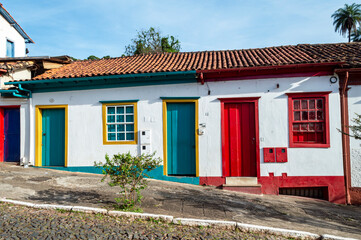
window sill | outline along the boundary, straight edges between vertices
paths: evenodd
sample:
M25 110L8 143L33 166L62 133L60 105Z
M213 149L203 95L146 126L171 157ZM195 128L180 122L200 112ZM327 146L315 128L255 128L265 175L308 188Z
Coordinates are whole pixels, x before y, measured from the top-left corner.
M330 148L330 144L329 143L323 144L316 144L300 143L290 143L289 149L290 148Z
M135 145L138 143L135 141L114 141L110 142L106 141L103 141L103 145Z

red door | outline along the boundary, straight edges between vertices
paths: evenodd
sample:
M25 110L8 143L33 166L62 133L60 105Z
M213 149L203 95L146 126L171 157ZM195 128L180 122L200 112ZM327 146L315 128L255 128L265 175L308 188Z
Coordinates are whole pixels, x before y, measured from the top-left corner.
M223 144L223 176L228 177L257 177L256 145L256 134L255 111L255 102L243 102L241 103L224 103L223 108Z

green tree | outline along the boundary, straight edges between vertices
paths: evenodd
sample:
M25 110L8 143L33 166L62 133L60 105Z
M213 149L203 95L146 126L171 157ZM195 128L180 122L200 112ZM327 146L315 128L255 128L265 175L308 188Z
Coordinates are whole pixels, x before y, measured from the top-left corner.
M356 31L352 32L351 37L353 42L361 42L361 25Z
M361 23L361 4L352 3L351 5L345 4L344 8L340 8L333 13L331 17L334 19L333 25L335 26L335 32L339 32L342 36L348 35L348 40L350 43L351 39L351 35L352 31L356 31L357 25Z
M94 55L90 55L86 60L93 60L106 59L110 59L110 56L108 55L104 56L101 58L98 57Z
M125 48L125 55L130 56L140 54L150 53L173 52L179 52L181 47L180 46L180 41L173 36L162 36L160 31L150 26L149 30L143 30L138 32L136 38L132 39L130 44Z

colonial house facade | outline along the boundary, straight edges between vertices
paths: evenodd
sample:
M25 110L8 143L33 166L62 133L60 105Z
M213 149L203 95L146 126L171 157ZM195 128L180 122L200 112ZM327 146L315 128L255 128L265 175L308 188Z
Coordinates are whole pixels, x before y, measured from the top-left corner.
M306 44L255 49L154 54L87 61L78 61L48 71L29 80L13 80L5 84L29 98L27 107L21 117L23 129L21 133L21 156L26 164L38 167L55 167L62 170L96 172L93 163L104 159L105 154L114 154L128 152L139 154L154 152L163 159L163 165L150 174L157 179L221 187L226 189L259 194L282 194L321 198L336 203L357 203L360 195L361 180L360 169L360 141L350 138L339 131L348 131L349 120L360 110L361 92L358 72L361 65L361 44L357 43L342 44Z

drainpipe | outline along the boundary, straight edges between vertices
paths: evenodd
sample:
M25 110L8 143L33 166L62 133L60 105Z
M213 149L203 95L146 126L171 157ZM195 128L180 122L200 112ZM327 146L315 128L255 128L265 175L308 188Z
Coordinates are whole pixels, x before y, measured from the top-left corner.
M0 93L11 93L13 96L23 98L27 98L27 97L20 94L19 95L19 91L15 89L11 90L0 90Z
M27 97L32 98L32 92L30 90L26 89L25 89L20 85L22 84L18 84L18 86L19 90L24 91L29 93L29 96Z
M340 81L340 93L341 115L341 120L342 142L343 157L344 177L345 184L346 200L346 204L351 204L351 201L349 189L351 185L350 161L350 147L349 130L348 125L349 127L348 110L348 100L347 96L349 88L347 88L347 86L349 78L349 73L350 72L346 71L344 81Z

